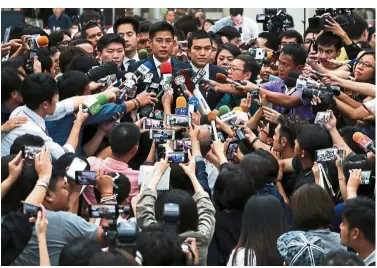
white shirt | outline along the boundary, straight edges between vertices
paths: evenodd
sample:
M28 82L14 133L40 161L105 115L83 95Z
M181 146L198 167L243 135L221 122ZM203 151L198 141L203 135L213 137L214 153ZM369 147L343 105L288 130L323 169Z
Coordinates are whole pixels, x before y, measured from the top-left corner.
M160 77L161 77L160 65L163 64L153 55L154 64L155 64L157 71ZM169 58L167 62L171 63L171 58Z
M364 261L365 265L368 266L373 263L375 262L375 249Z
M248 258L249 256L248 263L246 264L244 263L245 259L245 248L239 248L237 252L236 258L235 261L235 265L233 265L233 263L234 249L232 252L229 258L229 260L227 264L227 266L257 266L256 263L256 257L252 250L249 251L249 253ZM253 257L251 260L251 256Z
M375 98L371 100L364 103L365 106L369 109L375 111L376 109L375 110L376 105L376 101Z
M2 157L10 154L10 149L15 139L27 133L33 135L41 137L45 141L45 146L49 151L53 159L58 159L62 155L68 152L74 153L75 149L69 144L65 144L63 147L53 141L52 138L47 135L45 121L53 121L58 120L68 115L73 113L74 109L74 105L72 99L66 99L56 104L56 108L54 114L50 116L48 116L44 119L37 114L33 111L24 105L17 108L11 113L10 118L17 117L27 117L27 123L19 127L14 129L10 132L6 134L2 135L1 142L1 155Z
M135 60L135 62L139 61L138 53L136 52L134 57L132 59L125 57L123 61L123 64L126 71L128 71L128 66L129 68L130 62L128 61L132 60Z
M242 27L242 33L244 33L240 36L242 37L242 41L246 42L251 38L257 38L259 34L259 30L258 25L253 19L243 16L243 21L240 27L241 29ZM225 26L234 26L231 20L230 16L221 19L214 24L209 30L215 33Z
M217 178L219 174L219 171L216 166L215 166L206 159L204 159L204 161L206 165L206 172L208 175L208 183L211 190L212 195L213 193L214 185L215 185Z

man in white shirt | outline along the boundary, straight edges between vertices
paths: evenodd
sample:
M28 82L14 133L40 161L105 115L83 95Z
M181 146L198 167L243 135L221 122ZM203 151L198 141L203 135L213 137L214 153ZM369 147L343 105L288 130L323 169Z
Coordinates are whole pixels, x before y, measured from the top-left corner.
M125 56L123 62L124 67L127 72L129 65L139 60L137 50L137 46L139 38L140 32L140 25L138 20L132 17L124 17L117 20L114 24L114 33L118 34L124 38L125 42Z
M22 86L21 92L25 105L15 109L10 116L10 118L17 117L27 117L27 123L17 128L2 136L1 143L2 144L1 153L2 157L9 154L11 146L16 138L26 133L42 137L53 159L57 159L62 155L68 152L74 152L78 144L78 139L81 127L88 115L83 113L81 109L78 113L69 137L65 145L61 146L53 141L49 135L45 123L46 120L51 121L60 119L74 112L86 97L78 97L67 99L58 103L59 95L57 85L55 80L47 74L36 73L26 77Z
M258 24L253 20L247 17L243 16L243 8L230 8L230 16L221 19L214 24L209 30L215 33L225 26L232 26L236 28L236 29L240 31L242 41L246 42L251 38L257 38L259 33Z

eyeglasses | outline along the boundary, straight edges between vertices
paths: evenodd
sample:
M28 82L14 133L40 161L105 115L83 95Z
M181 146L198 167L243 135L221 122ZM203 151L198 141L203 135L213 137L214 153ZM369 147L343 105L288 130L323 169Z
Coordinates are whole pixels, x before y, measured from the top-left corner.
M64 40L66 41L58 42L57 45L59 46L66 47L70 45L71 43L71 41L69 40Z
M239 71L243 72L244 70L245 69L240 69L234 66L230 66L228 70L231 70L232 72Z
M363 67L371 68L375 69L375 67L374 67L369 63L365 62L361 59L358 59L360 60L356 63L359 64Z

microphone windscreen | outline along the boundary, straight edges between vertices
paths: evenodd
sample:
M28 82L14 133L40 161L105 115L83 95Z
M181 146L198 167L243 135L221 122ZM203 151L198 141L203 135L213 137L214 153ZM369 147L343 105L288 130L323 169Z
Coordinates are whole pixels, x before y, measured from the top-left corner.
M166 74L172 74L172 65L168 62L163 62L160 66L161 75Z
M97 81L109 75L116 74L118 69L117 65L115 62L111 61L112 62L107 62L99 66L88 71L87 74L90 81Z
M357 133L354 133L352 137L354 142L357 143L358 143L358 141L365 135L360 132L355 132Z
M211 122L216 120L216 112L211 111L213 112L208 113L208 121Z
M180 96L176 99L176 108L183 108L187 106L187 102L185 98L186 97Z
M242 108L240 107L235 107L234 106L233 111L236 111L243 112Z
M297 82L297 78L289 77L288 77L284 79L285 85L289 88L295 87Z
M150 61L146 61L144 64L148 69L152 70L153 69L153 65Z
M142 49L138 51L138 54L139 60L143 60L147 58L148 54L147 50L143 49Z
M217 81L226 82L227 76L221 73L217 73L216 75L216 79Z
M294 78L298 79L300 75L300 73L296 71L292 71L288 72L288 77Z
M194 96L190 98L188 102L188 104L190 104L194 105L194 112L196 112L198 110L199 106L199 99L196 97Z
M48 46L49 42L49 41L48 37L44 36L38 36L40 37L36 38L36 42L39 48L40 47L44 47Z
M219 116L221 116L229 112L230 112L230 108L228 106L224 105L220 107L219 110Z

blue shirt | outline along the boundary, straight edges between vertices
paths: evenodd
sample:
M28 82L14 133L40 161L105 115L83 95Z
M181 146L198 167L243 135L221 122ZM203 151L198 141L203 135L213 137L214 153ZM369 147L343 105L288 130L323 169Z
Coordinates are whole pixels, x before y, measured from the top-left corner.
M54 31L62 30L64 29L68 29L72 27L72 22L69 16L68 16L64 13L63 13L58 17L57 18L54 14L49 17L48 20L48 28Z
M3 102L1 105L1 125L2 125L8 121L10 116L11 112L4 104Z

